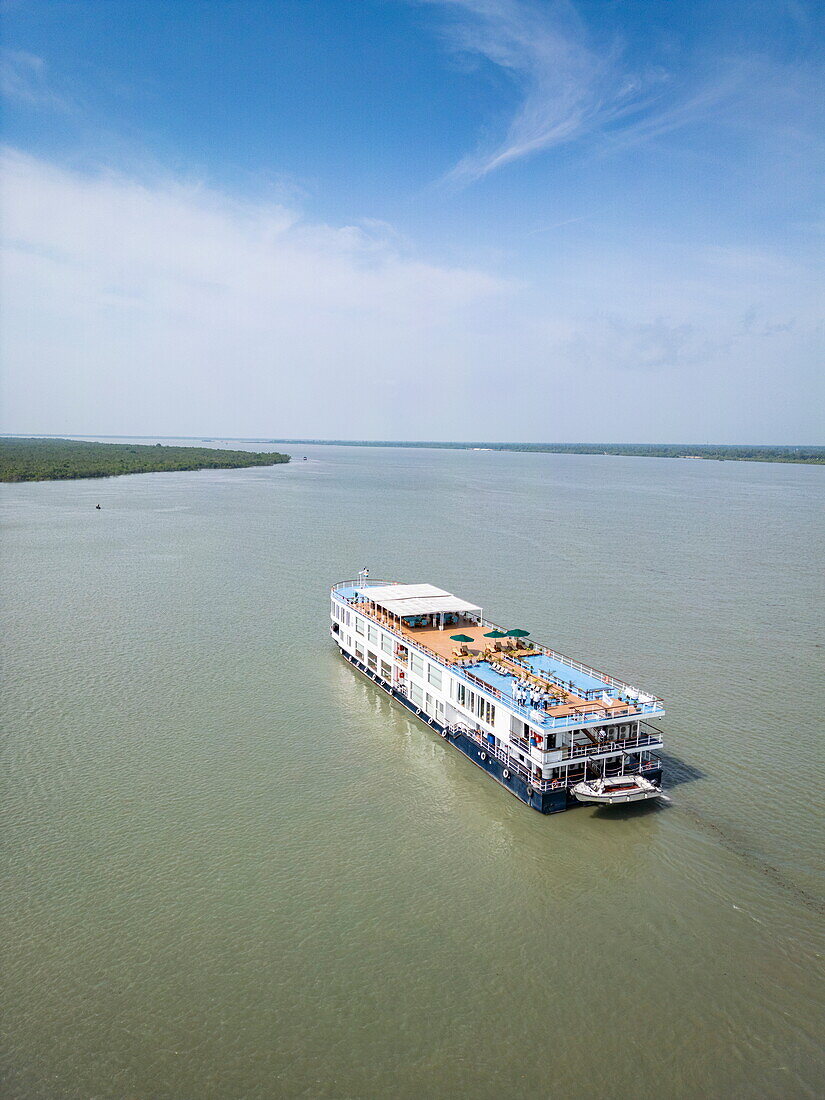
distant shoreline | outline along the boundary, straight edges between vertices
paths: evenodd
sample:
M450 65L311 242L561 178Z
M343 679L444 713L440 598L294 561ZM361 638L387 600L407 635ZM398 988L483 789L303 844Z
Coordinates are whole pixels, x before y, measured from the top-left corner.
M204 469L229 469L276 465L289 462L291 456L277 452L256 452L203 448L125 443L103 443L52 437L46 438L4 437L0 439L0 482L14 483L101 478L142 473L192 471Z
M221 448L227 443L367 447L493 451L529 453L604 455L610 456L697 459L723 461L749 461L825 465L825 446L696 444L615 444L608 443L576 444L528 443L476 441L460 442L443 441L373 440L205 436L122 436L88 433L82 436L63 436L41 435L15 436L0 434L0 451L6 441L51 442L86 442L91 438L100 440L175 439L209 444L207 448L178 447L189 455L205 449L212 456L217 449L223 455L241 455L260 458L262 453L228 451ZM231 464L249 466L275 463L254 461ZM211 463L197 468L222 468ZM123 444L123 446L144 446L150 449L148 444ZM276 461L289 461L289 456L283 455ZM263 457L269 459L269 453L263 453Z
M466 450L503 451L529 453L575 454L715 460L720 461L750 461L807 464L825 464L825 446L810 446L800 447L788 446L669 444L570 444L471 442L412 441L330 440L301 438L303 439L271 439L272 444L374 447L420 448Z

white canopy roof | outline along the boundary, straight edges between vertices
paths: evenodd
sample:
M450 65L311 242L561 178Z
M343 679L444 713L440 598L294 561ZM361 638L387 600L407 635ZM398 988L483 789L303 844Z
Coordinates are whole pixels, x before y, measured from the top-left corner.
M359 590L363 597L377 604L392 614L400 617L405 616L456 612L475 613L480 612L481 608L459 598L444 590L428 584L400 585L364 587Z
M391 613L397 616L422 615L437 613L459 612L474 613L479 613L482 609L452 595L447 594L443 596L413 599L381 601L381 606Z
M393 585L370 586L360 589L361 593L368 599L380 604L385 599L397 600L436 596L446 596L450 594L444 590L429 584L391 584Z

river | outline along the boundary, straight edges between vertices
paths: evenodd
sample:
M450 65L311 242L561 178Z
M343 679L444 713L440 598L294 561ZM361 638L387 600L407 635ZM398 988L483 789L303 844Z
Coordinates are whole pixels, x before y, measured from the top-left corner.
M4 670L3 817L4 1096L13 1097L331 1097L810 1097L822 1095L822 868L825 773L822 731L825 467L546 454L279 445L296 457L289 466L3 487ZM433 583L481 604L492 619L527 627L541 641L666 698L668 805L609 811L587 807L546 818L526 808L344 663L329 638L329 586L365 566L376 576Z

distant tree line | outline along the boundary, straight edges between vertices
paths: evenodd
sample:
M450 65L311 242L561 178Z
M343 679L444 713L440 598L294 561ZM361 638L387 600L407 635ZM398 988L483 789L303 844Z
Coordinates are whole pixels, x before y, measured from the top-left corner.
M395 447L457 449L483 449L500 451L585 454L670 458L699 458L703 459L820 464L825 464L825 446L786 446L695 444L613 444L607 443L579 444L466 442L363 440L282 439L269 441L275 443L337 445L346 446Z
M269 453L176 446L86 442L63 439L3 438L0 442L0 481L9 482L95 478L137 473L238 468L272 465L289 462L289 455L276 452Z

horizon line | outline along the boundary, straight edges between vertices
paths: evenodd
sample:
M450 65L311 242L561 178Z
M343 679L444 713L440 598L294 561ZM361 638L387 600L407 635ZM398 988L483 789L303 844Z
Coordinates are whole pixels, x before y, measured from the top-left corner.
M171 435L139 434L135 433L115 434L91 432L84 433L0 432L0 438L47 438L51 439L72 438L82 440L91 436L97 439L149 439L168 440L181 439L204 442L240 442L352 446L391 446L406 447L415 446L445 448L483 447L494 448L539 447L692 447L702 448L715 447L738 448L766 447L788 449L810 449L825 450L825 444L760 442L728 443L711 441L703 442L684 440L660 441L570 441L564 442L540 440L466 440L339 438L235 436L221 434Z

